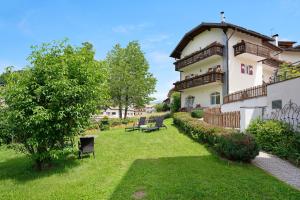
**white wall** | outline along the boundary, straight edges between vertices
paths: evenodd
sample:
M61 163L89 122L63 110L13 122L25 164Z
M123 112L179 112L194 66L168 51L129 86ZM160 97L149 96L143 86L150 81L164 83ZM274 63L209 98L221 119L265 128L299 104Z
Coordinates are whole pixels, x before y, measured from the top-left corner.
M242 107L240 110L240 131L243 132L244 132L249 125L252 120L254 120L258 118L262 118L263 110L262 108L248 107Z
M256 56L246 53L236 56L234 56L234 50L233 46L238 43L242 40L253 43L254 44L261 45L261 39L245 34L239 32L235 32L229 41L229 93L231 93L251 87L259 85L263 84L262 83L262 79L263 73L262 64L261 62L257 62L258 60L257 56ZM241 64L252 65L253 67L253 75L245 74L247 73L243 74L241 72ZM233 30L229 31L228 35L231 35L232 31Z
M234 102L225 104L224 103L221 107L221 111L224 112L240 111L240 108L245 107L265 107L267 104L267 97L265 96L261 96L263 97L254 98L241 101Z
M195 106L198 104L199 104L203 107L209 107L218 106L216 105L211 105L210 102L210 94L214 92L219 92L220 94L220 99L222 104L223 97L222 99L222 87L220 83L212 83L210 84L204 85L188 89L187 89L182 92L181 93L181 107L185 107L185 100L189 95L195 97L193 106Z
M207 30L196 36L191 40L183 50L181 55L181 59L182 58L194 52L199 50L204 48L212 43L216 41L222 44L223 43L222 38L223 33L221 29L213 28L209 31Z
M300 78L296 78L294 79L288 80L269 85L268 84L267 91L267 95L268 93L267 100L267 113L270 113L274 111L272 108L272 101L277 100L282 100L282 106L283 106L289 102L290 100L294 103L296 103L299 107L300 103Z

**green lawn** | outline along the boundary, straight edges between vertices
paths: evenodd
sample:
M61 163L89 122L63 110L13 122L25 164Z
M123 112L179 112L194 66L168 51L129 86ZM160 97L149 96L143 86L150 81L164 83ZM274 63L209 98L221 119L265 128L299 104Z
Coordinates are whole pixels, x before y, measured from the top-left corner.
M102 132L96 140L96 158L86 158L82 160L72 160L56 162L56 168L43 172L36 172L32 171L30 162L25 156L3 148L0 151L0 199L108 199L125 200L143 197L147 199L181 199L185 200L194 199L236 199L240 200L249 199L300 199L300 192L279 181L250 164L240 164L224 161L213 155L202 145L196 143L181 133L171 124L171 120L167 120L168 129L149 134L137 132L125 133L122 128L106 132Z

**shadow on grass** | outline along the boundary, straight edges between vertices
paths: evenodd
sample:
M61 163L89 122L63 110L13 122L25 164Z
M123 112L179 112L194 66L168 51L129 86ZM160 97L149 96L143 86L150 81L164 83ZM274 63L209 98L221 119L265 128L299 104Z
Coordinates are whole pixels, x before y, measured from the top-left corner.
M67 159L54 160L51 167L42 171L38 171L34 169L33 165L33 161L28 158L27 156L23 155L24 156L20 156L9 159L3 162L0 162L0 180L10 179L15 180L18 182L23 183L39 178L50 176L54 174L64 173L69 169L78 165L80 162L74 158L65 158Z
M175 157L166 157L154 159L139 159L134 161L110 197L110 200L145 199L236 199L262 199L263 196L266 199L283 199L288 196L291 199L296 199L300 197L300 194L280 182L249 165L245 164L230 164L217 159L211 155L203 155L205 156Z

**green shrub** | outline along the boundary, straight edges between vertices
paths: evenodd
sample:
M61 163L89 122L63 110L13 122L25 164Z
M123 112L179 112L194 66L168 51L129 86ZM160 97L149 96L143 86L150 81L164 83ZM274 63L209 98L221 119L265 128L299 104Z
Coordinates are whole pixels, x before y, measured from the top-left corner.
M287 123L282 121L272 120L260 121L262 120L256 120L251 122L247 131L255 136L256 140L263 150L273 153L278 156L284 158L294 161L299 164L300 156L300 138L299 133L294 132L291 126Z
M170 106L168 104L164 103L159 103L155 105L155 108L156 112L165 112L170 110Z
M99 127L101 131L108 130L109 130L110 126L109 124L109 120L108 117L104 117L104 118L100 120L99 125Z
M217 145L217 149L220 154L227 158L231 160L237 160L245 162L249 162L257 156L259 152L259 148L257 143L255 142L254 137L248 134L238 133L232 133L228 135L221 136Z
M180 112L173 115L174 120L174 124L180 128L181 130L195 141L208 144L219 152L220 154L229 159L239 161L248 161L254 158L258 153L258 148L256 143L254 139L248 135L244 135L235 131L231 129L225 129L221 127L217 127L206 123L197 119L191 117L189 113Z
M171 96L171 100L170 109L172 113L177 112L178 112L181 106L181 96L179 92L174 92Z
M204 114L204 111L201 109L197 109L195 110L194 110L191 112L191 116L194 118L202 118Z

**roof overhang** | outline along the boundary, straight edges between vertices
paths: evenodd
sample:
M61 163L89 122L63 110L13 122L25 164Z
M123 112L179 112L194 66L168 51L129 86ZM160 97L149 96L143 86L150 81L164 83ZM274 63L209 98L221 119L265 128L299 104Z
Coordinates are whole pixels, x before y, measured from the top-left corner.
M212 28L219 28L224 30L225 32L229 29L233 29L246 34L263 39L265 41L274 41L274 39L270 37L251 30L232 24L223 22L221 23L208 23L204 22L202 23L185 34L176 47L172 52L170 56L171 57L179 59L182 51L191 40L196 36L203 32Z

